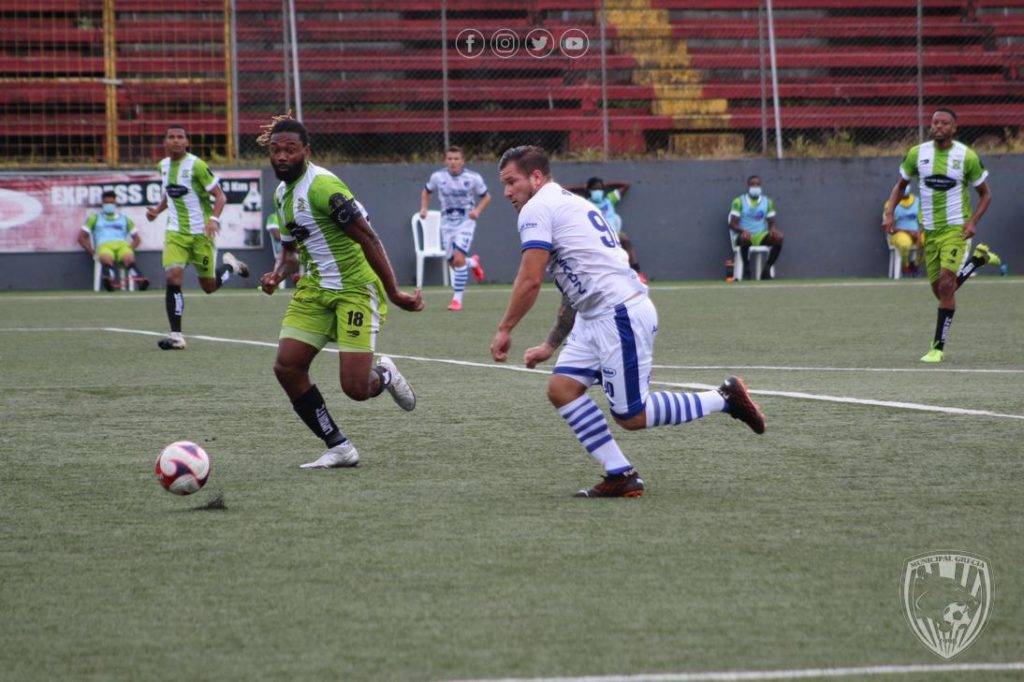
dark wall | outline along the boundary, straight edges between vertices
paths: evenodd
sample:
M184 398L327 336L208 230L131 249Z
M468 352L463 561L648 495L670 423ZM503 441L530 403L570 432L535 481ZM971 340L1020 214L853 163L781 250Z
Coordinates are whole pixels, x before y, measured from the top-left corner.
M854 276L885 276L888 258L879 226L882 204L897 177L898 158L823 159L700 161L620 161L604 163L554 163L554 178L564 184L581 183L592 175L633 183L621 209L624 227L636 244L642 268L654 279L703 279L724 277L723 262L730 254L725 222L731 199L745 190L745 177L755 173L763 176L766 193L777 201L779 227L787 237L777 270L783 278ZM409 216L418 208L419 191L435 164L374 165L354 164L333 168L368 209L404 285L414 282L415 263ZM995 202L980 226L980 236L1012 264L1024 263L1024 240L1014 238L1024 201L1017 178L1024 177L1024 155L987 157ZM483 174L495 198L478 224L474 248L482 255L490 281L510 282L520 261L515 211L502 195L494 162L468 164ZM0 289L71 289L91 286L91 260L80 254L0 254ZM273 258L268 247L261 252L238 252L250 264L257 275L269 269ZM145 252L139 263L160 283L159 254ZM264 171L265 210L277 181L268 169ZM440 266L436 261L427 268L427 284L440 283ZM236 277L230 286L244 286Z

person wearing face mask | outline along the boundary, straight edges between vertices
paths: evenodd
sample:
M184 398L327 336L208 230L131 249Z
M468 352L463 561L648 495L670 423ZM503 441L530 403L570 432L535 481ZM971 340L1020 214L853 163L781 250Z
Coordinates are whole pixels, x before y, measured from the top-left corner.
M763 194L761 177L752 174L747 181L747 192L733 200L729 216L729 227L736 235L736 242L741 248L744 270L749 274L749 251L751 246L771 246L769 256L762 274L762 279L772 280L771 269L781 253L783 242L783 233L777 229L775 202Z
M101 210L90 215L82 226L77 241L89 255L98 259L103 267L102 285L108 292L120 287L117 269L119 264L125 268L140 290L148 289L149 281L141 273L135 263L134 250L140 245L140 237L132 219L119 211L115 192L111 190L103 191Z
M920 201L918 197L911 192L911 188L908 184L902 198L893 211L895 221L893 231L890 237L890 243L900 252L902 272L904 276L917 277L924 241L919 222ZM913 262L911 258L911 251L917 246L917 254ZM891 209L887 201L884 206L883 213Z
M627 253L630 268L634 270L642 283L647 284L647 277L640 269L636 250L630 238L622 229L622 219L616 208L630 188L630 183L625 181L605 183L600 177L591 177L584 186L578 185L570 185L565 188L583 196L591 201L600 211L606 222L614 231L621 246Z

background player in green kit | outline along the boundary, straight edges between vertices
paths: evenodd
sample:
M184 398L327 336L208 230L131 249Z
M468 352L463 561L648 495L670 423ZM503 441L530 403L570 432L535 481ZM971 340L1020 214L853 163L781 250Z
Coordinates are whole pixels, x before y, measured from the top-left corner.
M120 286L117 273L117 265L121 264L142 290L146 290L150 283L141 273L135 264L134 249L138 248L141 241L137 230L131 218L117 210L116 193L112 190L103 191L101 210L89 216L83 225L78 239L79 243L90 256L95 256L104 267L103 281L105 290L111 291Z
M374 346L387 312L385 298L404 310L418 311L424 308L419 291L412 295L401 291L383 246L347 186L332 173L310 162L309 133L301 123L288 117L276 117L259 141L268 147L272 166L280 181L273 200L279 217L282 249L273 271L261 277L262 290L271 295L282 281L297 270L300 257L305 269L283 319L274 371L300 418L328 446L325 454L302 467L319 469L356 466L360 454L335 424L317 387L309 380L309 366L326 343L336 341L340 352L340 379L343 392L358 402L380 395L386 388L399 406L408 411L415 408L415 392L387 356L374 365Z
M170 125L165 132L165 148L168 155L158 165L164 192L160 205L147 209L147 217L151 222L170 205L166 229L162 263L166 273L166 291L165 302L170 329L169 337L159 340L158 345L163 350L186 349L186 344L180 329L184 307L182 287L185 266L191 264L195 268L202 290L211 294L225 284L233 272L248 278L248 267L229 253L224 253L221 267L216 267L214 240L220 229L220 215L226 203L226 198L217 178L202 159L188 152L189 142L187 133L182 125Z
M975 151L954 139L957 129L956 115L951 109L941 108L933 113L930 129L932 140L911 149L900 166L900 178L891 191L883 217L883 229L890 233L894 228L893 208L914 176L920 178L920 222L925 234L925 266L933 292L939 303L937 322L932 346L922 358L922 362L937 363L942 361L945 345L955 310L955 292L975 269L987 263L998 265L1000 261L984 244L979 244L970 260L961 268L968 242L976 233L978 222L991 203L991 192L987 183L988 173ZM972 212L968 186L974 187L980 198L977 208Z

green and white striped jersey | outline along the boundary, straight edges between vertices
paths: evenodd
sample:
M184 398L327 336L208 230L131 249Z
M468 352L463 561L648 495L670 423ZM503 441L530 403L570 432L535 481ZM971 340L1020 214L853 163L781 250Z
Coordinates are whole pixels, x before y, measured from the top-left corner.
M339 178L329 171L308 161L306 172L292 184L280 183L274 195L275 205L279 218L282 243L297 242L305 273L300 283L331 290L362 288L368 283L377 282L378 278L366 258L361 246L347 235L331 218L330 198L339 193L346 199L353 199L351 191ZM365 218L365 212L360 205L360 210Z
M949 149L939 149L933 140L912 148L900 166L901 176L908 181L915 176L920 178L920 220L924 230L941 230L963 226L970 218L972 214L968 185L976 187L984 183L989 174L975 151L962 143L955 141Z
M191 153L187 153L182 159L176 161L169 157L162 159L158 165L164 192L168 200L168 210L167 230L194 235L203 234L205 225L212 213L211 191L219 184L219 180L212 172L204 161Z

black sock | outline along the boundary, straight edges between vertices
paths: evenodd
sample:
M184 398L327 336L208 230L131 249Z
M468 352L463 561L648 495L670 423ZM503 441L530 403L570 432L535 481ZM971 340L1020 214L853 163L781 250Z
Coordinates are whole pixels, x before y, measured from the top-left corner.
M128 267L128 275L135 277L141 277L143 276L141 272L135 264L134 264Z
M377 397L384 391L391 382L391 371L381 365L378 365L371 368L371 373L376 374L379 380L379 384L377 390L370 397Z
M985 263L982 260L973 256L957 274L957 289L980 267Z
M183 294L179 285L166 284L165 302L166 310L171 331L181 333L184 304Z
M750 264L750 245L745 245L741 247L741 257L743 265L743 275L745 279L749 279L751 277Z
M936 328L933 347L939 350L943 350L946 342L954 314L955 309L939 308L938 312Z
M313 385L308 391L293 402L293 408L298 415L312 432L324 441L328 448L341 444L347 440L330 416L323 398L317 387Z
M774 265L778 258L781 252L782 248L782 244L773 244L770 250L768 259L765 266L765 269L770 272L770 268Z
M105 276L109 278L112 283L116 282L118 279L118 274L116 264L111 266L105 266L106 275Z
M234 269L231 265L223 264L216 268L216 277L221 285L225 284L234 272Z

